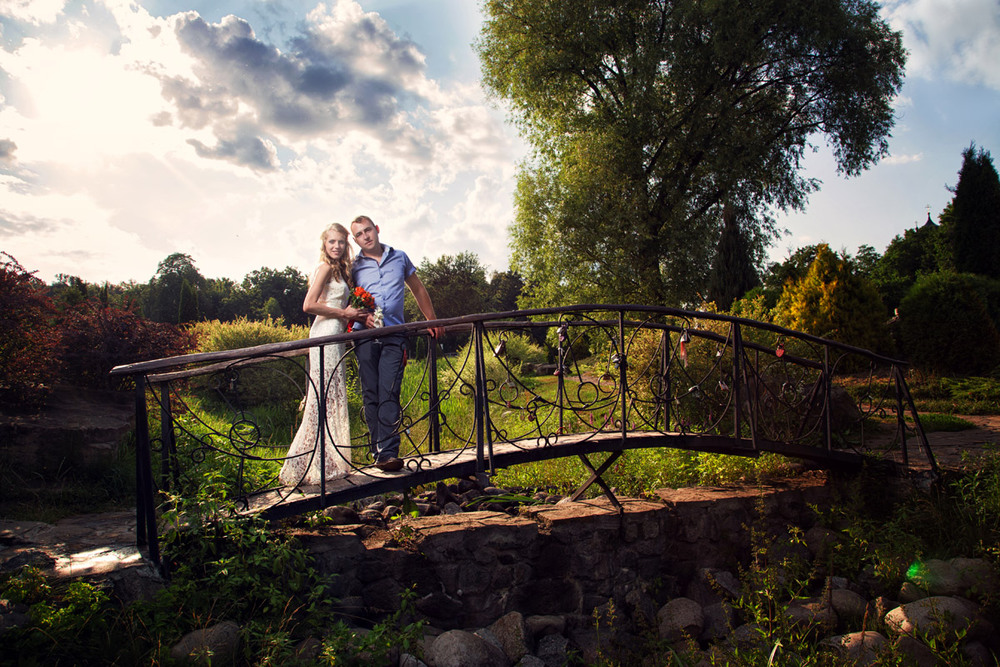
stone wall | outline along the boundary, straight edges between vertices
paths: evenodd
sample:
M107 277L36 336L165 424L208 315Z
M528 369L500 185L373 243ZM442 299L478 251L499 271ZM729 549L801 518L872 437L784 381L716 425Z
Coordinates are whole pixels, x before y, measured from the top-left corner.
M438 629L481 627L512 611L529 615L557 615L586 623L594 609L612 600L619 610L633 616L642 610L629 608L645 600L665 600L680 595L696 596L697 574L707 568L735 569L746 563L751 551L750 526L767 536L769 542L786 540L789 525L810 528L815 518L808 505L827 506L834 490L818 472L777 486L747 489L699 488L660 491L653 500L621 499L625 511L620 514L606 498L522 508L518 516L485 511L399 520L387 530L359 524L296 531L325 573L336 574L334 593L345 607L376 612L395 610L401 590L415 585L418 610Z

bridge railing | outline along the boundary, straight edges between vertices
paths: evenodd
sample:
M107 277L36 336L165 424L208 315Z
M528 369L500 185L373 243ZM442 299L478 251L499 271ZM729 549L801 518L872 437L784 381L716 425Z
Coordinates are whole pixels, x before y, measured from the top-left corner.
M748 455L771 451L832 461L837 453L893 455L908 465L907 433L914 433L933 468L934 463L906 384L903 362L851 346L756 321L718 314L639 305L583 305L467 316L221 352L194 354L115 367L111 374L135 381L139 540L155 535L157 492L196 496L202 488L225 478L228 494L243 501L267 493L279 503L295 491L277 480L307 391L325 406L330 382L311 382L305 358L310 349L344 342L348 350L343 359L352 393L351 442L335 442L328 428L318 430L313 457L333 447L352 465L352 478L376 477L357 395L353 350L385 335L405 335L412 353L401 396L400 452L410 473L444 468L473 451L476 473L494 473L497 447L535 452L571 441L617 452L637 444L637 434L660 434L669 439L646 439L648 443ZM427 333L429 325L442 326L458 350L446 355ZM540 361L529 352L537 342L548 342L553 358ZM329 492L326 481L316 489L322 505Z

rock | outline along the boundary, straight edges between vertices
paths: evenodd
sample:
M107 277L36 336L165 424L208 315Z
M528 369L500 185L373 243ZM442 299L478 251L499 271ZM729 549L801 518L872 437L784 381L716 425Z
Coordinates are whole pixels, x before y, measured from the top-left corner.
M546 667L545 661L533 655L528 654L523 657L516 665L515 667Z
M1000 575L992 564L985 559L953 558L950 562L960 579L963 595L977 599L996 598L1000 593Z
M916 667L937 667L941 664L931 649L917 639L907 636L903 636L898 639L895 644L895 651L903 656L906 660L906 664L914 665Z
M968 660L972 667L988 667L995 666L997 662L992 653L986 645L978 641L970 641L962 645L961 649L962 653Z
M30 623L29 606L21 603L15 603L5 599L0 599L0 635L10 629L22 627Z
M727 642L739 649L748 651L769 649L771 645L769 640L764 630L756 624L743 624L734 629L727 639Z
M908 583L911 582L927 592L929 596L957 596L963 593L962 577L950 562L937 559L930 559L913 565L908 573ZM904 599L901 594L900 599Z
M517 662L529 652L528 638L524 618L520 612L514 611L503 616L492 624L489 629L497 639L501 648L512 663Z
M872 631L862 631L826 638L821 643L822 647L829 648L843 661L853 665L870 665L877 661L881 652L887 650L889 643L885 636L878 632Z
M309 663L318 659L322 646L322 642L318 639L314 637L307 637L298 643L293 654L296 661L303 663Z
M445 515L455 515L463 513L463 509L457 504L453 502L448 502L442 507L441 513Z
M724 638L732 632L735 620L735 613L731 605L726 602L718 602L703 607L704 627L699 639L703 641L711 641Z
M958 630L969 629L968 636L971 640L988 629L978 619L979 609L975 604L962 598L943 596L933 596L899 606L887 613L885 617L886 626L895 633L908 636L920 635L925 636L936 636L940 634L953 637Z
M331 524L336 525L343 525L359 523L360 519L358 512L354 508L343 505L337 505L323 509L322 514L331 520Z
M530 642L537 644L544 636L556 634L560 635L564 633L566 624L565 620L562 616L554 615L533 615L525 618L525 626L527 635Z
M818 526L814 526L805 532L804 539L807 547L811 553L813 558L822 558L827 555L830 551L840 540L840 534L835 531L828 528Z
M785 613L794 623L804 626L818 626L823 629L830 629L836 627L838 620L837 615L832 605L825 599L821 597L802 599L792 599L786 608Z
M909 581L905 581L901 586L898 596L899 601L903 603L910 603L928 597L928 593L913 582Z
M863 620L867 611L868 603L861 595L847 589L831 589L830 594L831 604L839 621L851 623L859 626Z
M535 654L548 667L563 667L567 662L567 657L568 640L564 635L551 634L545 636L539 641Z
M699 637L704 627L704 617L701 605L688 598L676 598L666 603L657 613L658 629L659 638L671 643Z
M427 649L427 656L428 662L436 667L467 667L471 665L486 667L507 667L511 664L501 649L473 633L462 630L449 630L436 638Z
M416 657L408 653L401 653L399 660L399 667L428 667L425 663Z
M193 631L184 636L170 651L171 658L189 663L209 665L214 664L226 664L234 662L240 644L239 627L235 622L225 621L210 627Z

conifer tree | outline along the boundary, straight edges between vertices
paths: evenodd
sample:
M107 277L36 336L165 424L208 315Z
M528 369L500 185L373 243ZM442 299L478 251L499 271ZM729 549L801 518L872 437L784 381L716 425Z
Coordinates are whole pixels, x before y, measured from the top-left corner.
M994 166L989 152L972 144L963 153L963 163L952 203L952 245L955 266L958 271L1000 278L1000 178Z

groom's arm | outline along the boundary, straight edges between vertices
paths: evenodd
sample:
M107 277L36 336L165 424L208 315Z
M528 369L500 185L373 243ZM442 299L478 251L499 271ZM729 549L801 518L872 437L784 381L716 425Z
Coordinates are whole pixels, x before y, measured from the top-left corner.
M413 294L419 308L425 319L429 321L437 319L431 298L425 287L415 272L405 279L405 282ZM431 337L438 338L444 334L444 329L441 327L433 327L429 329Z

